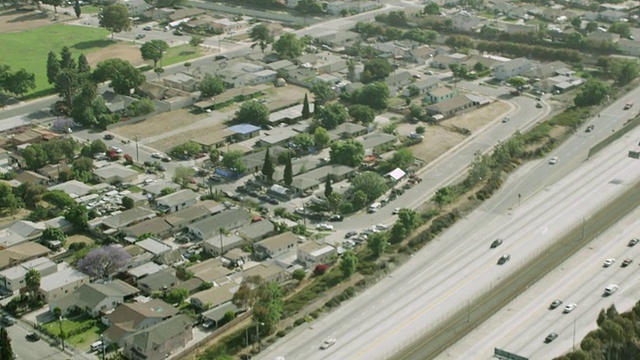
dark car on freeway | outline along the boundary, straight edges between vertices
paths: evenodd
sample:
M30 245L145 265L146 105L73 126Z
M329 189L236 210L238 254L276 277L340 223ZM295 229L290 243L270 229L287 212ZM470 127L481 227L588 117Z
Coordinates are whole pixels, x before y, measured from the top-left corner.
M557 299L553 301L552 302L549 307L549 309L554 309L562 305L563 301L558 299Z
M503 242L503 240L499 238L497 239L492 242L490 247L492 248L496 248L502 244Z
M509 254L504 254L506 255L501 256L497 263L498 265L502 265L506 263L506 262L510 260L510 258L511 258Z

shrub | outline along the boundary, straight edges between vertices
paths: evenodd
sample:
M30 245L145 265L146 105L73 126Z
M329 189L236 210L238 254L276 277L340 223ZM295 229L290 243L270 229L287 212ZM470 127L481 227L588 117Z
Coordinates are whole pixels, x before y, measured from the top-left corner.
M299 326L303 324L304 322L305 324L305 319L301 317L301 318L296 319L294 322L294 326Z
M328 265L324 264L320 264L316 266L314 270L314 275L319 276L324 275L326 272L328 268Z

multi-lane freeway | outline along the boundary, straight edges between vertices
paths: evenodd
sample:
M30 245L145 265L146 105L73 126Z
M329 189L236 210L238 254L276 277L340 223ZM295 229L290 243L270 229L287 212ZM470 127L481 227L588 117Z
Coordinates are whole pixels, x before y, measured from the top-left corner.
M561 160L555 165L548 165L546 160L530 162L512 177L507 186L484 205L484 210L474 212L416 255L406 264L386 279L331 314L307 327L303 326L268 349L260 359L284 356L288 359L386 359L453 311L465 306L474 295L490 288L504 277L509 268L524 263L576 222L588 216L591 207L612 197L624 187L608 184L614 178L627 182L638 177L640 167L629 169L625 152L614 161L602 155L585 162L587 149L612 132L610 127L620 127L632 114L622 110L624 103L640 94L638 88L603 111L603 115L591 121L599 132L590 132L587 138L581 133L553 152ZM558 180L581 164L591 169L577 176L571 176L566 184ZM488 246L495 236L508 239L499 252L490 252ZM495 262L503 251L513 252L512 259L505 267L496 267ZM327 337L337 337L338 341L330 350L318 351L319 344ZM517 193L523 194L522 203L518 206Z

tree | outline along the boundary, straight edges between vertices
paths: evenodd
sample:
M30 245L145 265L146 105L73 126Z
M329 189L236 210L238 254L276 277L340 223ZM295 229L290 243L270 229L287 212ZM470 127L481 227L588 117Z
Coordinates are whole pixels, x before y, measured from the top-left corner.
M57 77L61 70L60 63L58 59L56 54L52 51L48 52L47 65L47 79L49 84L53 84L57 81Z
M119 33L123 31L131 31L131 22L128 11L125 5L121 4L114 4L102 8L102 11L99 15L99 25L105 28L111 32L111 40L113 40L114 33Z
M198 46L200 46L203 42L204 44L204 39L199 36L194 36L190 39L189 44L189 45L193 47L195 52Z
M331 192L327 198L326 198L329 209L332 213L336 213L339 211L343 198L341 194L337 192Z
M608 31L606 32L619 34L622 37L627 38L631 35L630 28L631 28L630 24L629 24L625 22L618 22L609 26Z
M345 278L349 278L356 271L358 260L357 256L350 250L344 253L341 260L340 267Z
M141 85L146 79L139 69L135 68L127 61L116 58L114 58L102 62L97 65L92 75L95 81L99 83L104 81L111 80L110 85L116 93L124 95L130 95L131 90Z
M40 287L41 279L41 275L39 271L34 268L30 268L25 275L25 285L29 293L31 298L34 299L37 292Z
M255 46L259 46L263 54L264 53L269 44L273 43L274 39L273 35L271 33L266 25L261 23L253 27L250 32L250 37L253 42L250 48L254 48Z
M124 267L132 257L121 247L117 247L112 245L108 245L91 250L81 259L77 262L77 269L90 276L93 278L102 279L106 279L112 274Z
M223 81L221 77L217 75L213 75L208 72L204 77L199 85L199 89L203 98L207 97L211 97L223 93L225 88Z
M252 100L248 101L245 101L235 113L235 122L240 123L248 123L253 124L259 126L264 126L268 125L269 121L269 109L263 104L257 101Z
M242 174L247 170L241 160L244 155L241 151L237 150L232 150L224 154L222 162L223 166L232 171L238 174Z
M330 151L330 157L331 163L355 167L360 165L364 156L364 148L361 142L351 139L344 141L337 141L332 143Z
M0 359L14 359L14 353L12 349L11 342L8 332L6 327L0 327Z
M520 87L524 86L526 84L526 80L524 78L520 77L512 77L507 80L507 81L509 84L517 88Z
M241 309L249 309L253 307L257 301L258 293L258 288L264 283L264 279L261 276L255 275L251 276L248 276L243 279L238 289L234 294L232 298L232 303Z
M131 197L125 196L122 200L122 205L126 210L131 209L135 206L135 202Z
M405 148L403 148L394 152L391 158L389 158L386 162L391 169L398 167L397 168L405 169L411 166L414 162L414 157L411 151Z
M317 112L319 105L323 105L329 101L334 99L337 97L337 93L333 90L329 84L325 82L317 80L313 80L310 90L314 95L314 104L315 102L314 112Z
M74 4L74 11L77 18L79 18L81 14L81 7L79 3L79 0L76 0Z
M174 175L172 179L175 183L181 184L182 186L186 186L193 177L195 175L195 171L190 167L182 166L178 166L174 171Z
M409 232L413 230L418 227L420 222L418 214L413 210L406 208L402 208L398 213L398 219Z
M400 242L406 238L408 232L406 228L402 222L398 221L396 221L393 225L390 232L390 242L395 244Z
M46 152L43 147L39 144L34 144L26 147L22 152L22 156L28 169L35 171L45 166L48 162L48 156Z
M153 69L154 73L158 76L158 80L160 78L161 74L163 74L165 70L161 67L158 67Z
M451 35L446 39L445 44L451 47L459 49L473 49L474 45L473 41L469 37L461 35Z
M273 181L273 177L275 170L273 162L270 155L270 148L266 148L268 149L265 152L265 157L262 169L262 174L266 177L268 182L270 183Z
M305 43L304 40L297 38L294 33L283 33L278 40L274 42L272 48L278 55L280 59L292 59L302 55Z
M611 75L616 81L620 85L625 85L627 84L639 76L640 70L637 60L633 59L621 59L607 58L606 62L605 71Z
M305 14L323 14L324 12L321 4L316 0L300 0L295 8L297 10Z
M87 210L85 206L81 204L74 204L67 209L64 215L65 219L74 225L78 229L84 229L88 221L88 214Z
M326 198L330 198L329 197L333 192L331 181L331 175L327 175L325 181L325 185L324 194Z
M55 83L55 89L66 104L70 107L73 105L73 100L78 93L80 89L80 80L77 71L70 69L61 69L56 78Z
M283 180L286 186L291 186L293 180L292 159L291 154L290 152L286 158L286 160L285 167L283 176Z
M3 76L2 81L1 87L7 91L21 97L27 92L31 89L35 89L35 77L34 73L28 73L25 69L21 69L13 73Z
M357 122L359 122L365 125L370 124L375 118L375 113L369 106L357 104L349 107L348 111L350 116Z
M579 107L582 107L600 104L603 101L609 96L610 89L608 85L598 80L592 78L586 81L579 92L574 99L574 104Z
M387 239L386 233L380 232L371 234L367 240L367 245L372 252L376 258L385 253L388 240Z
M183 288L178 288L168 291L164 297L164 299L167 303L172 304L182 304L187 297L189 296L189 292L187 289Z
M377 81L383 81L393 70L392 65L385 59L377 58L368 61L365 63L363 71L361 75L361 81L366 84Z
M66 237L65 233L59 228L49 227L47 227L43 232L42 237L44 240L48 240L59 241L64 244Z
M582 22L582 18L579 16L575 16L577 17L572 18L570 22L574 29L579 30L581 29Z
M326 129L329 130L335 129L337 126L345 122L348 118L348 113L346 109L342 104L338 103L332 103L327 105L323 106L316 110L314 116L319 124Z
M353 94L352 98L356 103L368 106L375 110L385 110L387 107L390 94L389 89L386 83L382 82L376 82L366 85L359 89Z
M78 73L82 74L86 73L90 73L91 69L90 65L85 55L84 54L80 54L78 58L78 64L77 69Z
M437 190L435 195L434 200L438 205L440 207L453 201L453 194L450 188L448 187L444 187Z
M431 2L424 7L423 12L424 14L435 15L439 15L440 13L440 8L438 4L434 2Z
M384 178L378 174L374 172L369 171L365 171L360 173L351 179L352 190L355 194L356 192L361 191L365 194L366 198L366 203L372 202L386 192L388 188Z
M57 7L61 6L63 3L63 1L61 0L42 0L42 3L50 5L54 7L54 13L58 14L57 13Z
M308 98L307 94L305 92L305 96L303 102L302 115L302 119L308 119L311 115Z
M144 60L152 60L154 64L153 65L154 69L156 67L158 62L163 58L164 52L169 49L169 45L165 41L161 40L150 40L152 41L145 42L140 48L141 55Z
M11 188L8 184L4 182L0 182L0 211L6 211L10 214L14 214L20 206L20 201L15 195Z
M299 282L303 280L306 276L306 275L305 271L301 269L298 269L293 272L292 277L293 279L298 281Z
M587 24L585 27L585 32L588 33L595 31L596 31L599 25L595 22L592 21L588 23Z
M141 98L143 99L133 101L127 106L126 113L128 116L135 117L148 114L155 110L155 105L151 99L147 98Z
M449 68L451 71L456 81L463 78L467 76L467 69L466 67L456 63L451 63L450 65L449 63Z
M314 142L317 148L320 149L324 148L330 141L330 136L328 132L324 127L318 126L314 131L313 135L314 139Z
M72 165L74 174L76 179L86 181L90 180L93 169L93 159L88 157L80 157L73 161Z
M275 282L262 283L258 288L257 299L253 308L253 317L257 324L264 324L267 334L273 329L282 316L284 306L282 290L279 284Z

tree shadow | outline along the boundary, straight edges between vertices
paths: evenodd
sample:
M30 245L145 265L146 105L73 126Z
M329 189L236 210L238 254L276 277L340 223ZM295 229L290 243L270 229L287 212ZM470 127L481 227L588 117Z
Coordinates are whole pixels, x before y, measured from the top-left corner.
M179 56L184 56L188 55L193 54L196 52L194 51L183 51L179 53Z
M108 39L97 39L99 40L94 40L82 42L76 44L72 46L73 49L80 50L85 50L95 48L102 48L107 47L115 43L115 42Z
M8 23L24 22L36 20L46 19L50 16L44 13L30 13L25 15L16 17L16 18L9 20Z

